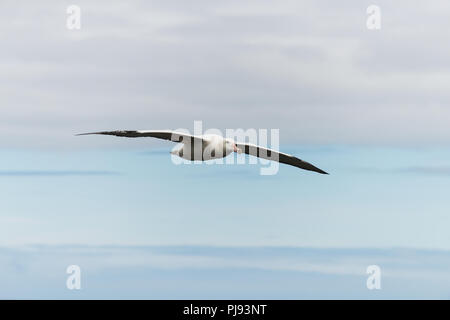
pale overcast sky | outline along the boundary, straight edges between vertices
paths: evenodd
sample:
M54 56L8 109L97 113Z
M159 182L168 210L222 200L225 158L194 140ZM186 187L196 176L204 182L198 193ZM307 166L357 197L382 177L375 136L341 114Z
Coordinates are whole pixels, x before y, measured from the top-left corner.
M282 142L384 144L447 144L450 138L449 111L450 56L448 2L377 1L381 11L381 30L371 31L366 26L368 2L352 1L205 1L76 1L81 10L81 30L70 31L66 28L67 6L75 3L64 1L40 1L32 4L3 0L0 13L0 31L2 42L0 57L0 105L0 147L41 146L55 148L98 145L97 140L81 141L70 137L74 133L87 130L125 128L192 128L194 120L202 120L207 128L280 128ZM107 140L102 145L115 143Z

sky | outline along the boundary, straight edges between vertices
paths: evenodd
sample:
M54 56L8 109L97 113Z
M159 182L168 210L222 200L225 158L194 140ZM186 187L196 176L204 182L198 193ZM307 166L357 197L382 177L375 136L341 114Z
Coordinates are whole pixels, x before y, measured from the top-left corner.
M448 216L450 178L449 119L450 47L448 43L450 5L445 1L424 2L416 1L249 1L75 1L27 3L3 0L0 6L0 158L0 267L0 298L278 298L448 298L450 294ZM282 165L275 176L260 176L259 165L172 164L170 154L172 143L153 139L130 139L106 136L74 136L82 132L124 129L193 129L195 121L202 121L204 129L280 129L280 151L291 153L330 173L329 177ZM78 264L83 274L81 291L66 289L66 266ZM382 271L382 290L366 289L366 267L378 264ZM366 8L373 3L381 8L381 30L368 30ZM81 8L81 30L66 29L67 7L74 4Z

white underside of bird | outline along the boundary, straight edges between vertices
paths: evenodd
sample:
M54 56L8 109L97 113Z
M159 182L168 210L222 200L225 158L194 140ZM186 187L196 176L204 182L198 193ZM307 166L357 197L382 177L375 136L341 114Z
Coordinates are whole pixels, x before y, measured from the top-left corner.
M131 138L144 137L150 137L157 138L179 143L179 145L170 152L174 155L190 161L205 161L223 158L234 152L239 153L243 153L265 159L275 161L297 167L306 170L317 172L323 174L329 174L313 165L294 156L274 150L259 146L254 144L237 142L232 139L227 138L217 135L192 135L170 130L122 130L117 131L107 131L84 133L78 135L111 135Z

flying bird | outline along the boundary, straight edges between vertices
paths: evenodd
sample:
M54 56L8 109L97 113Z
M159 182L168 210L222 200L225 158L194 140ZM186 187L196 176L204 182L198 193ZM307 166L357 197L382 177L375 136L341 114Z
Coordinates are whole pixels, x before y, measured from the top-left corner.
M240 143L230 139L224 138L221 136L212 134L198 135L192 135L175 131L167 130L121 130L117 131L107 131L84 133L77 135L109 135L132 138L143 137L151 137L179 143L178 147L172 150L172 154L191 161L198 160L202 161L223 158L234 152L239 153L243 153L265 159L279 162L306 170L317 172L323 174L328 174L328 173L303 160L291 155L248 143Z

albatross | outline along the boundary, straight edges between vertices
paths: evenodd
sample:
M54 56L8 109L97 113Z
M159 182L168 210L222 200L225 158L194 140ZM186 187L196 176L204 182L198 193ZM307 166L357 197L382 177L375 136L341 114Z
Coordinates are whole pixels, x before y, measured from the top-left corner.
M212 134L198 135L192 135L180 132L169 130L118 130L116 131L107 131L93 132L77 134L77 136L86 135L108 135L131 138L145 137L149 137L161 139L179 143L179 147L173 149L171 153L184 159L192 161L198 160L202 161L223 158L234 152L239 153L243 153L261 158L278 162L322 174L328 174L328 173L303 160L291 155L248 143L242 143L236 142L232 139L225 138L221 136Z

